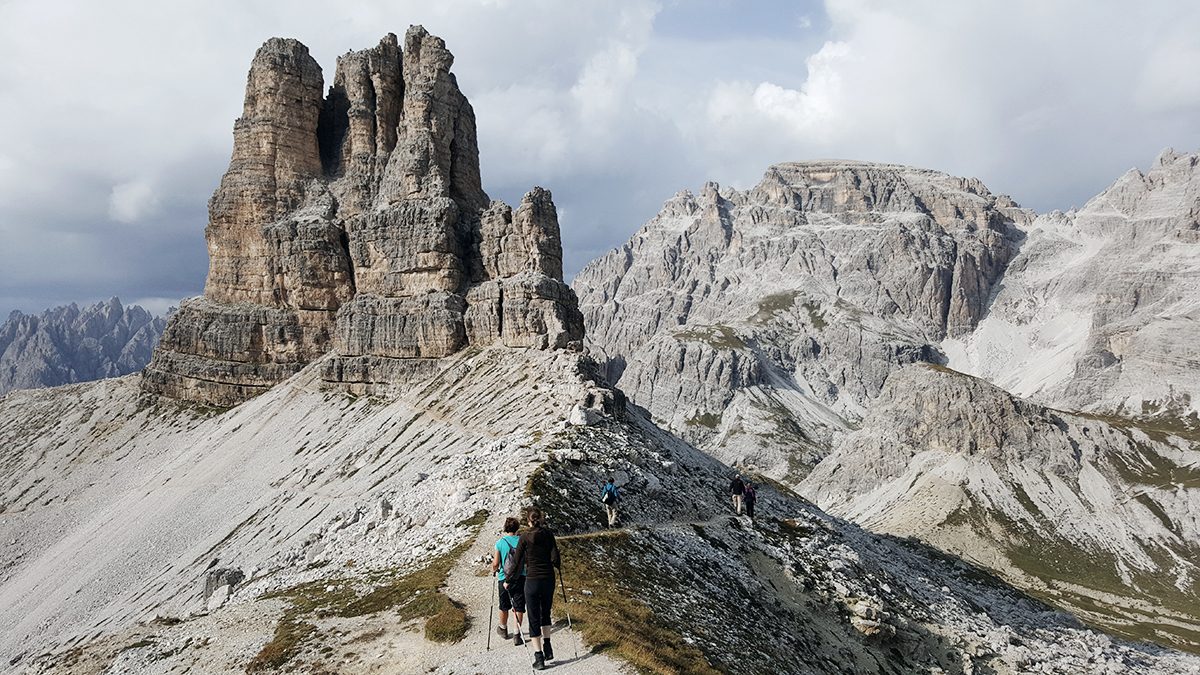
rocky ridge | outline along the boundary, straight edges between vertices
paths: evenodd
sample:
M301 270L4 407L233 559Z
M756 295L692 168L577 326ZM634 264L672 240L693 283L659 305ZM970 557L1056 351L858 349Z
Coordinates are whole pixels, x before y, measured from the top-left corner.
M136 305L125 306L115 298L81 308L75 304L49 309L36 316L14 311L0 327L0 396L16 389L48 387L124 375L140 371L149 361L167 321Z
M859 428L838 438L832 453L799 486L820 506L874 531L916 537L990 569L1093 622L1124 635L1200 649L1200 450L1196 445L1199 436L1182 429L1131 425L1119 419L1064 413L1022 400L985 381L932 364L906 366L892 375Z
M562 349L582 338L582 323L572 291L563 284L557 215L549 192L535 187L516 209L489 200L480 183L474 114L450 70L454 59L441 40L414 26L402 41L388 34L377 47L340 56L332 86L323 98L321 69L299 41L274 38L263 45L250 64L243 116L235 123L233 158L209 205L208 242L211 266L203 297L183 302L143 378L147 391L207 404L234 405L264 391L329 351L339 356L326 362L323 378L332 385L365 394L435 370L438 359L471 346L501 345Z
M936 344L946 337L969 334L984 314L988 298L1021 241L1017 225L1033 218L1008 198L991 194L979 181L909 167L840 161L817 161L771 166L758 186L744 192L707 184L698 196L684 190L625 245L588 265L573 281L588 325L589 347L608 364L608 376L670 429L728 461L748 460L776 475L798 480L820 459L833 435L858 418L897 365L936 359Z
M721 493L729 468L655 427L636 410L597 406L588 425L569 424L581 402L604 395L589 361L576 353L491 347L446 357L443 370L394 397L360 397L326 390L320 377L327 355L263 395L223 413L201 412L142 393L132 378L15 394L0 403L0 447L25 449L5 454L0 536L18 540L0 562L0 655L15 673L224 672L241 671L285 636L296 635L273 668L294 672L455 672L521 668L527 655L516 647L483 651L488 580L480 562L504 516L530 501L545 507L560 532L576 617L616 605L651 612L645 629L657 631L653 659L690 657L705 670L896 672L1193 673L1200 665L1196 658L1152 646L1128 644L1095 632L969 566L914 544L872 534L825 514L785 489L763 484L757 527L731 515ZM398 605L361 606L453 551L444 594L465 608L470 632L464 641L442 645L424 641ZM603 532L595 480L613 474L626 486L625 529ZM622 667L585 646L578 664L560 654L565 670L614 673ZM752 604L748 622L720 620L730 596ZM570 648L571 633L562 633L557 648Z
M1041 215L1028 227L1027 240L1007 270L985 318L971 334L953 336L941 345L953 368L985 378L1012 392L1059 408L1136 416L1193 416L1200 408L1200 359L1195 348L1200 337L1200 154L1183 154L1169 149L1160 154L1147 172L1132 169L1078 210Z

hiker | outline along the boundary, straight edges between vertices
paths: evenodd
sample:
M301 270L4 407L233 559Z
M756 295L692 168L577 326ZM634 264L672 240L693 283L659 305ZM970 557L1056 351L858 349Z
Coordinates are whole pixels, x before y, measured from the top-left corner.
M524 593L529 615L529 636L535 647L533 668L538 671L546 668L545 661L555 659L550 638L551 628L551 615L555 586L555 568L561 568L561 561L554 534L546 525L543 513L537 507L530 507L527 513L529 528L519 538L514 566L525 568Z
M609 477L602 491L602 501L605 505L608 522L608 527L615 527L618 522L618 504L621 498L618 487L615 485L613 477Z
M740 474L735 474L730 486L730 492L732 496L732 500L733 506L737 514L741 515L743 508L743 497L745 490L745 484Z
M746 513L752 521L754 518L754 508L756 500L756 492L753 486L750 482L745 482L744 489L744 493L743 497Z
M519 541L517 533L520 524L517 518L507 517L503 527L504 535L495 542L492 566L493 574L498 575L498 588L500 614L499 623L496 627L496 633L506 640L510 637L507 629L509 609L513 610L516 620L517 632L512 638L515 645L519 646L523 644L521 627L526 608L524 592L524 568L517 568L516 577L512 579L511 587L506 583L505 561L517 548Z

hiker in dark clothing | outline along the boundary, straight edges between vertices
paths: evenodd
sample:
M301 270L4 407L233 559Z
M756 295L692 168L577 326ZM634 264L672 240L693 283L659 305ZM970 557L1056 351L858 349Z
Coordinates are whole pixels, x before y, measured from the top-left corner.
M618 523L618 504L621 498L619 490L615 484L613 478L609 477L607 482L602 490L602 501L605 505L608 522L608 527L615 527Z
M515 645L522 645L521 627L526 609L524 593L524 577L520 567L516 568L516 578L507 581L513 582L510 588L506 583L506 575L503 566L508 556L514 553L519 542L517 534L520 521L516 518L510 517L505 519L504 534L494 545L492 567L493 573L498 575L500 587L498 591L500 616L495 632L506 640L510 637L507 629L509 610L514 612L518 631L513 639Z
M561 568L561 562L555 538L551 530L547 527L541 509L531 507L527 516L530 529L521 535L515 553L515 566L526 569L525 584L525 595L529 620L529 635L535 647L533 668L538 670L545 669L545 661L554 659L550 637L551 629L551 615L555 586L555 568Z
M731 482L730 491L732 498L733 507L738 515L742 514L743 506L743 497L745 490L745 484L740 474L736 474Z
M756 492L751 483L745 482L743 498L745 506L746 513L752 521L754 517L754 508L756 501Z

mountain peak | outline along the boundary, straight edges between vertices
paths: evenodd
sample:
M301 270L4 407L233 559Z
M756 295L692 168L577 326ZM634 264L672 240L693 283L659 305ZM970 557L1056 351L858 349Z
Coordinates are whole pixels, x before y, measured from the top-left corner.
M206 231L211 263L203 297L185 301L174 315L143 381L148 391L211 404L233 405L262 392L329 353L322 371L329 385L363 392L394 385L464 347L492 344L548 349L563 348L582 339L583 326L573 293L562 282L562 253L556 210L549 191L534 187L515 210L489 200L481 185L474 112L450 71L454 59L441 39L414 25L401 42L390 32L374 47L341 55L329 91L323 98L321 71L304 46L295 40L272 38L256 53L248 75L243 117L235 123L233 159L210 203L210 219Z

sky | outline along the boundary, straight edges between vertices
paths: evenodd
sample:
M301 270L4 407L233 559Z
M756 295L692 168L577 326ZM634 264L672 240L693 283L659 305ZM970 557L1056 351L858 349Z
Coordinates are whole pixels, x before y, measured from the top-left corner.
M455 57L454 73L476 111L484 186L492 197L515 203L534 184L551 189L559 209L568 278L590 260L627 240L672 194L710 180L740 188L752 187L773 162L839 158L911 164L982 179L989 187L1039 211L1079 206L1131 167L1147 167L1163 147L1200 151L1200 3L1190 1L1028 0L824 0L496 0L382 1L146 0L0 0L0 289L0 315L116 296L158 311L202 291L207 267L204 237L207 201L227 165L250 58L268 36L295 37L306 44L331 80L337 54L374 45L383 35L419 23L444 38Z

